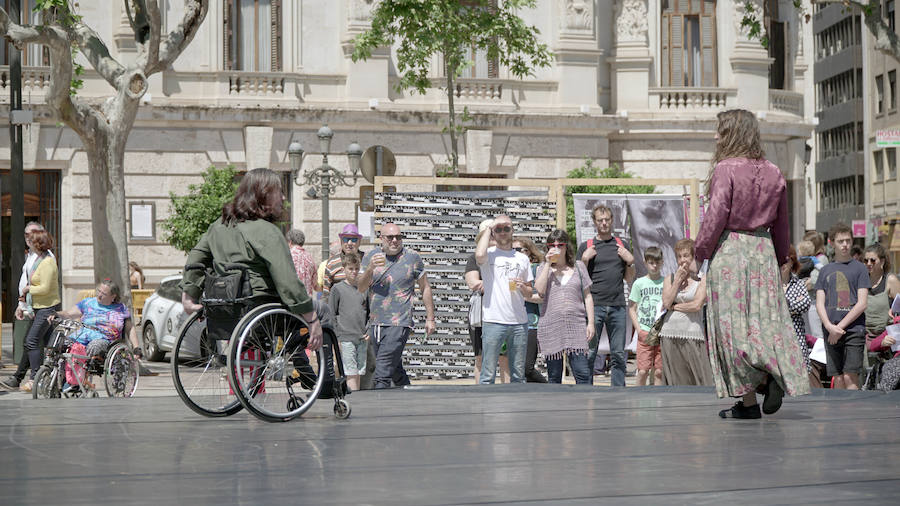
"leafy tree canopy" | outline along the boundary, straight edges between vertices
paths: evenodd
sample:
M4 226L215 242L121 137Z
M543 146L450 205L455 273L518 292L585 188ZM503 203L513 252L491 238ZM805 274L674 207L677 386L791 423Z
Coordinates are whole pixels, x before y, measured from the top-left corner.
M223 206L234 198L237 189L236 174L232 166L223 168L209 167L203 176L203 184L189 184L187 195L180 196L170 191L171 206L170 217L163 222L164 240L180 251L187 253L197 244L210 225L221 216Z

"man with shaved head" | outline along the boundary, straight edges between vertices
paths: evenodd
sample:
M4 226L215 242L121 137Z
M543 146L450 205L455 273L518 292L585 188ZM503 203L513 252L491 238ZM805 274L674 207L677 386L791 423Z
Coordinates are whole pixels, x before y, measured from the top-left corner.
M524 383L528 317L525 306L525 299L530 297L532 292L531 283L534 279L528 256L512 248L514 231L510 217L504 214L496 216L488 225L491 234L484 233L477 243L475 257L483 279L482 318L482 366L479 379L479 384L493 384L502 346L506 343L511 383ZM490 246L491 238L496 242L496 246Z
M426 310L425 332L427 336L435 331L434 304L430 285L426 275L424 262L418 253L403 246L403 234L394 223L388 223L381 228L381 247L376 247L367 253L363 259L357 287L361 293L368 293L370 312L368 335L376 356L374 379L374 387L378 389L409 385L410 380L402 364L402 353L414 324L412 314L415 286L419 287Z

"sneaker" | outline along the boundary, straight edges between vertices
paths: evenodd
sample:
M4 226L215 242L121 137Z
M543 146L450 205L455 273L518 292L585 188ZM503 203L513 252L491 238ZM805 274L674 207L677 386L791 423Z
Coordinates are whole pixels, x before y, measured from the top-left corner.
M66 382L61 392L64 395L76 394L80 391L80 387L76 384L77 385L68 384L70 383Z
M33 388L33 380L29 379L20 385L19 390L25 392L31 392Z
M0 383L0 389L8 391L14 391L19 390L20 382L15 376L11 376L1 382Z
M759 403L748 407L744 405L742 400L736 403L732 408L720 411L718 415L722 418L747 419L760 419L761 417Z

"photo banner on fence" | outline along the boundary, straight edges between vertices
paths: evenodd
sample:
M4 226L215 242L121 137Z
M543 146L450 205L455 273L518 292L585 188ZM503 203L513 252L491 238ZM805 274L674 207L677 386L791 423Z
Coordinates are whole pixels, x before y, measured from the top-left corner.
M685 237L686 217L684 199L683 195L659 194L573 194L576 223L576 233L578 245L597 234L591 215L593 207L601 204L611 208L613 215L613 234L621 239L635 256L636 277L644 276L647 272L643 259L643 254L649 246L657 246L662 250L664 262L662 270L663 276L676 271L677 267L674 251L674 246L677 241Z

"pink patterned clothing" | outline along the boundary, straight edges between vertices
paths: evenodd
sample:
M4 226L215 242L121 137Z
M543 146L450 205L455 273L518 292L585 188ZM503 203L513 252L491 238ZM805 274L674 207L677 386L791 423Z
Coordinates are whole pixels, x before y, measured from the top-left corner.
M561 359L564 354L575 353L588 354L588 343L586 336L587 313L584 302L584 290L591 286L592 280L583 262L577 260L575 268L565 283L551 271L545 291L538 328L537 335L541 353L548 359ZM542 269L552 268L544 262L539 269L538 277Z
M779 168L765 159L752 160L744 158L732 158L718 162L710 182L708 207L696 241L695 257L699 265L703 260L711 258L724 231L752 231L762 228L770 229L778 265L787 264L790 242L786 188L785 180Z
M305 287L309 296L312 298L314 296L314 292L316 273L316 265L311 256L303 247L296 245L290 245L290 252L296 271L298 277Z

